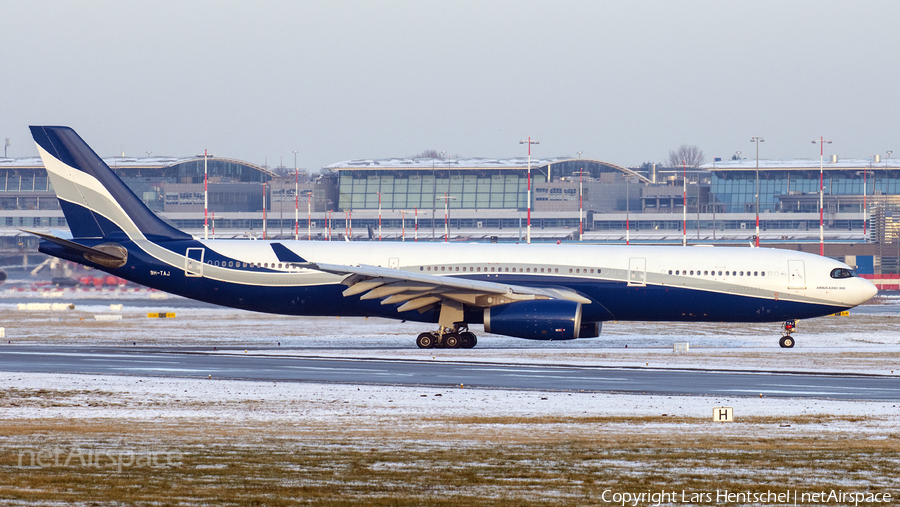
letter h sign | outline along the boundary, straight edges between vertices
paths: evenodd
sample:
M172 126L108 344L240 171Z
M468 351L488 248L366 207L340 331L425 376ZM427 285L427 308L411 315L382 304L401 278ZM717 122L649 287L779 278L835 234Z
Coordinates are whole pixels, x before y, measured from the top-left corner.
M733 407L713 407L713 422L733 422Z

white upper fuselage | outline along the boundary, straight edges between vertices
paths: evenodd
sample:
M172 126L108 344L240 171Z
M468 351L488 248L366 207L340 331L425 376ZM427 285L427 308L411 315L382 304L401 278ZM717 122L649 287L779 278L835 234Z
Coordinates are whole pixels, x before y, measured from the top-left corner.
M832 278L833 269L850 267L830 258L781 249L724 247L620 246L557 244L492 244L452 243L277 241L307 261L333 264L378 266L441 276L461 276L490 280L503 278L539 282L544 278L564 287L567 282L618 282L633 286L673 287L742 296L838 306L852 307L870 299L877 292L871 283L858 277ZM342 277L295 267L292 263L280 262L268 241L224 240L200 240L208 249L241 263L240 268L206 259L203 276L238 283L282 285L339 283ZM243 264L268 268L267 272L247 271Z

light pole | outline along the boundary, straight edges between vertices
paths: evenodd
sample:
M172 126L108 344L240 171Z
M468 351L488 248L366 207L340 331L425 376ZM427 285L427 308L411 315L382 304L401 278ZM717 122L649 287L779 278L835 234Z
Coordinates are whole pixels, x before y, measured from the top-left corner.
M279 193L279 200L280 204L279 209L279 238L283 238L283 208L285 192L284 182L283 177L280 177L279 186L281 187ZM280 171L283 175L283 156L280 156Z
M885 165L885 169L887 169L888 165L888 160L890 157L892 153L891 149L886 151ZM876 186L875 185L874 180L873 183L873 187ZM873 169L873 176L875 174ZM874 187L873 189L873 193L874 191Z
M819 141L813 140L812 144L819 143L820 145L820 204L819 208L820 216L820 255L824 257L824 179L823 164L824 144L830 144L833 142L825 139L821 135Z
M448 196L446 191L444 195L443 199L445 203L445 242L449 242L449 215L448 206L449 200L454 200L457 198L454 196Z
M683 159L683 246L686 246L686 212L687 208L686 191L687 186L686 173L686 160Z
M579 241L583 241L583 182L583 166L579 171L580 180L579 195ZM579 152L579 158L581 153Z
M867 242L866 236L867 230L867 176L868 169L872 169L872 158L870 158L869 167L863 169L863 203L862 208L863 228L864 236L863 238L864 242Z
M313 193L312 191L307 191L308 211L308 241L311 241L311 200Z
M208 239L208 234L209 230L208 223L208 175L207 162L208 154L206 148L204 151L204 240ZM148 154L149 157L149 151Z
M626 187L626 245L630 245L630 179L629 175L625 175Z
M433 165L432 172L433 185L432 214L431 218L432 226L432 242L435 238L435 227L436 199L437 201L436 192L436 179L435 160L432 156ZM442 151L440 154L441 158L443 158L447 151Z
M759 143L764 142L763 138L757 136L751 137L751 142L756 143L756 195L755 199L756 201L755 205L756 217L756 229L755 246L759 248L759 238L760 234L759 219Z
M295 174L295 236L294 240L299 240L299 175L297 165L297 157L298 151L294 150L293 152L294 156Z
M580 178L579 201L579 241L583 241L583 173L584 171L582 166L579 171ZM580 161L583 151L577 151L578 158ZM627 219L626 221L626 230L627 228Z
M445 210L445 242L449 242L449 207L448 205L449 199L446 192L444 192ZM449 167L448 168L448 180L449 178ZM448 164L449 165L449 161Z
M520 141L520 144L528 144L528 155L527 178L527 220L526 239L526 243L530 245L531 239L531 195L532 191L531 186L531 145L535 144L539 144L539 141L533 140L528 136L526 140Z
M452 182L449 155L446 158L448 167L447 178L447 185L445 193L445 240L448 236L449 226L449 214L447 204L446 196L450 189Z

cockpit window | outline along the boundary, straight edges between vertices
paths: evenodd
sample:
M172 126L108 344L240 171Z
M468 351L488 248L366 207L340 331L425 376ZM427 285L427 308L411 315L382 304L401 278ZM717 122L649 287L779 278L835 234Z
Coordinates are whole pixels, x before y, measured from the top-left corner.
M837 268L832 270L830 274L831 278L838 279L849 278L859 276L853 270L842 268Z

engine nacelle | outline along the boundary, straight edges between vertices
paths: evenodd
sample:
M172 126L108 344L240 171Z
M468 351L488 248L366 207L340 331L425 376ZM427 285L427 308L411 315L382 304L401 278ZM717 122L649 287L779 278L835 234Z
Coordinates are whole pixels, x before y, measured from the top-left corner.
M522 301L484 309L484 327L486 332L528 339L543 340L567 340L583 337L595 337L599 335L599 323L582 323L581 303L564 300L533 300Z

